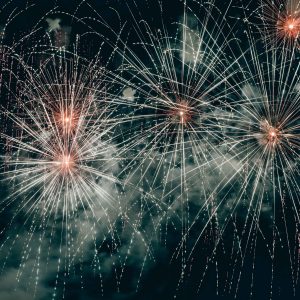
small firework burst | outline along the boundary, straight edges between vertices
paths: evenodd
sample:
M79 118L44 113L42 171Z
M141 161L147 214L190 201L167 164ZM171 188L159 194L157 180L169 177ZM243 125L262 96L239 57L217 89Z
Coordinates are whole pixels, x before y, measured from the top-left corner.
M260 31L262 31L269 43L276 43L282 46L290 48L299 48L300 21L300 8L298 0L289 0L281 1L275 0L277 1L263 1L262 6L262 16L263 24Z

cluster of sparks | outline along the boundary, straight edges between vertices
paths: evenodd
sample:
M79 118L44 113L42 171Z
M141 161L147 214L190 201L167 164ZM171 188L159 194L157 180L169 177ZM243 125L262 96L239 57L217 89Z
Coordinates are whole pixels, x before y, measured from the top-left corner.
M29 54L40 59L37 69L26 56L9 54L1 59L2 71L0 81L3 98L8 97L1 107L1 183L9 195L1 200L0 212L13 211L13 216L2 234L11 229L18 215L25 216L24 224L31 224L26 244L30 243L35 232L42 230L42 237L50 230L53 241L58 226L65 235L60 245L68 259L65 274L70 272L71 266L86 241L96 246L94 259L101 270L101 262L96 256L110 234L113 240L111 248L115 250L122 239L116 228L120 219L131 228L129 249L137 235L145 247L145 259L153 256L151 242L158 239L168 247L168 232L178 232L178 243L171 260L181 259L180 279L174 295L192 273L195 254L201 248L212 251L204 263L204 272L199 284L199 290L209 266L218 266L218 257L230 252L230 262L224 280L223 291L237 296L247 254L251 254L255 265L257 240L262 236L272 262L272 278L279 245L286 244L293 291L295 294L299 281L300 260L298 236L300 197L299 177L300 145L300 68L297 64L300 28L300 2L296 0L263 1L258 11L264 27L258 29L263 36L259 42L254 41L258 25L245 22L248 48L244 49L228 27L226 16L222 15L212 1L199 2L199 16L184 1L182 21L171 25L177 28L174 34L163 22L153 30L145 20L138 23L134 9L139 5L128 6L132 21L132 34L137 41L121 37L126 26L117 32L97 13L91 24L83 18L71 16L98 38L104 39L97 31L103 25L110 37L100 41L113 49L109 57L122 57L122 64L112 71L100 60L100 54L91 62L76 53L80 41L78 37L74 53L64 48L50 45L48 52ZM82 241L74 242L78 225L83 219L91 225L91 238L86 233ZM230 231L234 227L231 248L223 245ZM123 261L116 281L119 286L126 265ZM260 224L266 220L271 224L264 233ZM148 229L143 229L143 213L150 224ZM45 34L51 37L61 26L56 22L56 28ZM295 230L289 233L288 219L292 219ZM95 232L99 223L106 228L105 232ZM16 240L5 236L3 245ZM21 71L16 72L13 61L17 61ZM263 54L259 53L259 43L263 43ZM23 254L21 265L27 260ZM251 293L254 284L252 274ZM222 285L218 282L218 294ZM273 294L273 282L269 291ZM61 260L57 272L61 271ZM116 37L115 45L111 36Z
M296 0L291 0L283 1L278 0L274 1L262 1L262 18L264 22L264 27L261 31L265 31L266 35L270 42L275 40L281 44L289 45L287 47L294 47L299 48L300 19L299 8L299 2Z

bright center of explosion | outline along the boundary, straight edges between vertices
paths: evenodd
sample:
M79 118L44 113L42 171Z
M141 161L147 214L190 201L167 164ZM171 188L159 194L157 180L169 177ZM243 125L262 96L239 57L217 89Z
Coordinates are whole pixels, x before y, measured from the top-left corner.
M181 110L179 112L179 116L182 117L185 115L185 112Z
M189 117L187 108L185 109L180 109L178 112L178 114L180 118L180 122L181 124L185 124L189 121Z
M74 158L70 155L63 155L58 162L58 163L60 170L63 174L71 172L73 168L75 163Z
M280 144L283 137L283 134L280 126L275 126L271 125L271 123L266 120L265 120L261 122L260 127L260 133L257 134L256 137L258 140L259 144L270 147L274 148L279 144Z
M267 142L273 145L274 147L279 141L279 131L278 129L274 127L270 127L267 132Z
M288 19L285 23L283 27L285 28L283 28L287 35L294 38L298 37L299 31L299 20L297 19Z
M170 113L173 117L173 120L178 123L185 125L189 123L191 121L192 117L192 112L191 108L187 102L183 101L179 101L175 107L170 111Z
M57 113L56 122L61 130L62 130L66 133L69 133L74 130L78 125L78 112L76 111L72 108L62 112Z
M276 133L274 129L271 129L269 133L269 136L272 138L276 137L277 134Z
M62 122L64 125L64 126L68 127L72 125L72 119L68 114L64 114L62 117Z

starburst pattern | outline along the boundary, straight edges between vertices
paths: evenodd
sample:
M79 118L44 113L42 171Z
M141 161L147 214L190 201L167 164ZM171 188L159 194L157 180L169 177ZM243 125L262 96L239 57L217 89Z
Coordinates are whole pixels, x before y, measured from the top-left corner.
M299 48L300 19L299 8L299 1L295 0L289 0L281 1L275 0L277 1L262 1L261 8L262 11L261 16L263 21L263 25L260 30L265 36L268 42L272 44L273 43L290 48Z
M200 295L204 285L215 286L216 295L254 296L258 274L262 268L258 262L263 247L270 275L267 290L260 293L271 298L277 296L280 258L285 261L286 277L295 296L299 285L299 223L300 88L298 59L300 22L299 0L253 1L228 1L226 8L214 1L174 1L170 8L165 0L139 2L131 0L121 4L101 5L102 11L85 0L75 5L72 13L56 7L28 25L29 29L12 36L14 20L36 8L28 3L10 13L3 27L0 48L1 121L0 125L1 191L0 212L5 224L1 228L0 254L5 254L1 262L5 271L15 248L21 249L16 278L19 285L30 272L29 289L33 288L33 296L38 295L39 284L46 278L41 275L44 268L55 278L50 299L68 298L69 284L76 276L83 291L85 286L84 273L96 275L101 295L105 298L105 284L113 282L121 294L128 275L137 293L144 287L143 275L160 262L162 251L167 254L172 267L174 286L171 296L186 297L186 287L191 281ZM145 9L156 12L154 16L144 13ZM2 8L9 8L12 1Z

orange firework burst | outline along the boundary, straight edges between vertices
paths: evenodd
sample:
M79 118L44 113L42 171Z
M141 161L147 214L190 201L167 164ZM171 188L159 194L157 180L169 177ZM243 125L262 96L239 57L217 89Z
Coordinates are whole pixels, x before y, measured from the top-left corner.
M55 112L54 114L55 122L59 127L60 130L64 133L70 133L75 130L78 126L80 121L79 117L80 115L80 111L70 105L70 107L64 110Z
M277 41L278 43L291 48L295 47L299 47L300 19L299 0L286 0L284 4L282 1L269 1L263 1L262 6L262 17L264 24L261 30L265 33L264 34L269 42Z
M296 40L298 39L300 31L300 17L298 16L293 17L291 16L284 16L278 20L278 34L282 36L283 39L287 39Z
M270 147L270 149L274 149L280 142L282 137L282 133L279 127L270 125L270 123L266 120L265 120L261 122L260 127L261 133L256 134L257 139L259 143L259 144L264 145Z
M188 125L192 120L194 114L192 106L187 101L179 100L175 105L170 111L170 114L174 123L179 123L185 126L189 126Z

